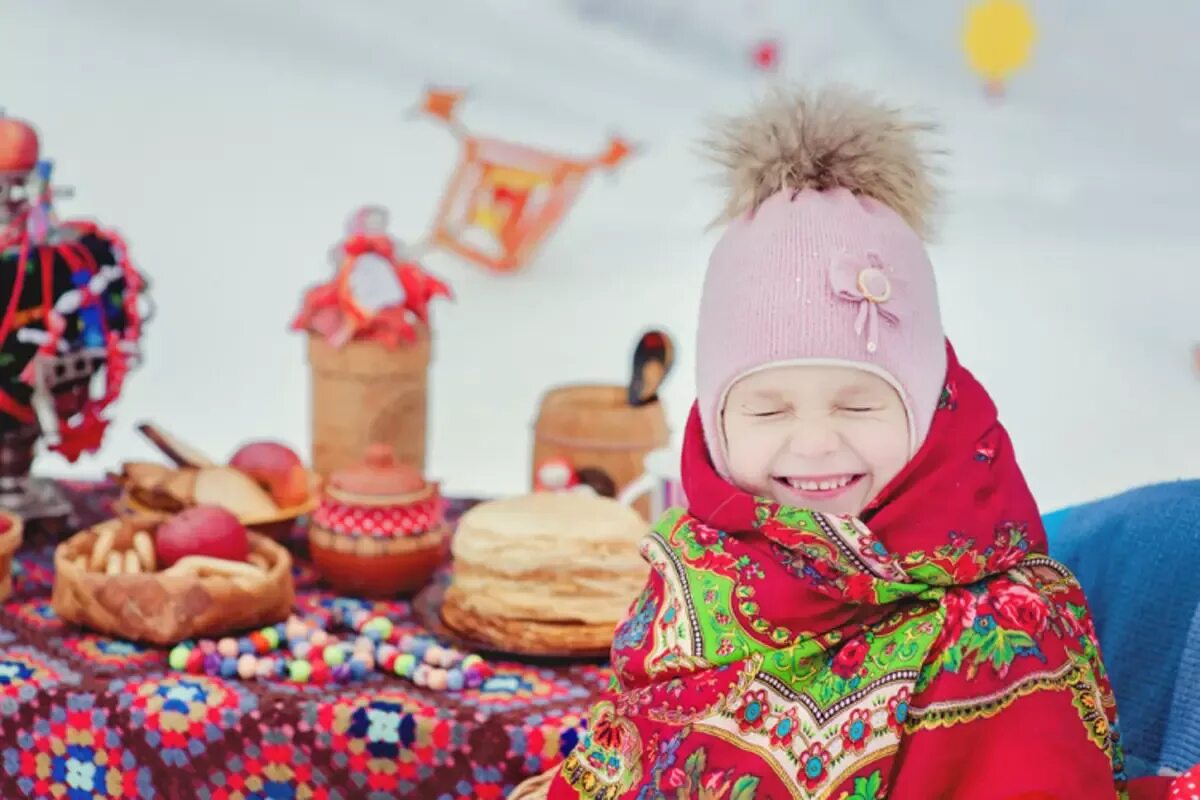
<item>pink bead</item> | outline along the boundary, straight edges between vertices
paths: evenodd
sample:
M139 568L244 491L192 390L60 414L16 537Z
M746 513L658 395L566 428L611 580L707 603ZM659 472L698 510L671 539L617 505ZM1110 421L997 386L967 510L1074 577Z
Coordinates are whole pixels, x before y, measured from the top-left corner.
M329 637L326 631L318 629L313 631L309 638L309 641L313 648L322 648L329 643Z
M201 640L198 644L198 648L202 654L207 655L211 653L215 653L217 650L217 644L211 640Z
M443 650L439 645L434 644L429 646L424 655L425 662L431 665L439 665L441 661Z
M257 677L262 678L268 678L274 673L274 658L267 657L256 661L255 670Z
M222 656L228 658L236 658L238 655L238 646L236 640L226 637L218 641L217 648L217 652Z
M444 691L447 687L447 673L445 670L436 668L429 671L426 677L428 688L437 691Z
M244 679L249 679L255 677L257 670L257 659L251 654L243 654L238 660L237 665L238 675Z

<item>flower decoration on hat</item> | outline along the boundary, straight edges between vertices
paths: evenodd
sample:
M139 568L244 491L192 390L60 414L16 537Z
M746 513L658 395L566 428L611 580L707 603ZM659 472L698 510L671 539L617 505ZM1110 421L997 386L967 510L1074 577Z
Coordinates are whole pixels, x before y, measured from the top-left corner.
M870 252L863 255L847 253L834 261L830 271L830 281L837 298L859 305L855 325L855 333L861 337L865 333L867 351L873 353L878 349L879 318L892 325L899 324L901 320L894 303L887 305L894 297L899 282L892 270L886 267L877 253Z

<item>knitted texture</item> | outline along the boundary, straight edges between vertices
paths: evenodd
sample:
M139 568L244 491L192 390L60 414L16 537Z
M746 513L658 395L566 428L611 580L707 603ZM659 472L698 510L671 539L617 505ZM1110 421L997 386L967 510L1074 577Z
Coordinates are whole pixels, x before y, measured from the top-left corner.
M895 386L907 410L913 453L924 440L939 400L946 373L945 345L934 273L920 236L893 210L873 198L844 189L791 191L784 189L729 224L711 254L702 294L697 340L697 396L707 443L717 471L729 478L721 418L726 395L737 379L767 366L796 363L843 364L877 373Z

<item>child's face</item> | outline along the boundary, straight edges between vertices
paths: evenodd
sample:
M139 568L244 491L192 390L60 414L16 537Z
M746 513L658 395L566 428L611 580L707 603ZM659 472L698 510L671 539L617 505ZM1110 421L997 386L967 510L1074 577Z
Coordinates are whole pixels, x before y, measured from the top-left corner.
M734 384L726 398L722 421L732 481L744 490L783 504L834 514L857 515L906 464L910 456L910 436L906 410L896 390L886 380L872 373L851 367L794 365L774 367L745 376Z

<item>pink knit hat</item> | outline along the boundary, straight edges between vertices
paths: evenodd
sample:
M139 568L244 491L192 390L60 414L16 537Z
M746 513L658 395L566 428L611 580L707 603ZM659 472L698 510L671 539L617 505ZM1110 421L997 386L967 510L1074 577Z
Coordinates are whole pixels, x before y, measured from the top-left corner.
M916 135L929 127L904 121L897 112L856 93L838 89L816 94L777 94L751 114L727 120L708 145L726 171L731 197L723 219L730 223L711 254L701 299L696 358L698 404L709 450L719 474L729 479L722 419L728 389L743 376L774 365L807 364L851 366L877 374L896 387L908 414L912 454L926 438L946 373L945 344L933 271L921 237L935 198Z

